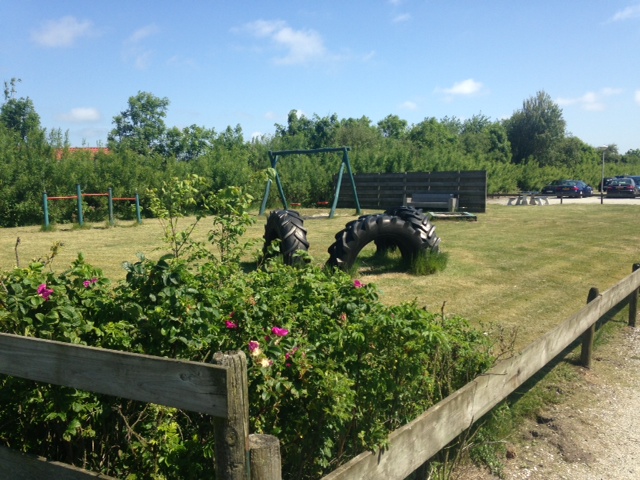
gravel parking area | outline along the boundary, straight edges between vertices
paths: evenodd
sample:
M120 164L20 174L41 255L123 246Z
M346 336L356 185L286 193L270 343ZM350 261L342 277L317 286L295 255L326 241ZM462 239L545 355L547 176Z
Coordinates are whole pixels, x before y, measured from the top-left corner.
M601 199L599 194L594 194L593 196L584 198L565 198L559 199L554 196L547 196L547 198L549 205L572 204L601 204ZM603 204L610 205L620 205L627 204L640 205L640 198L609 198L605 195L602 200ZM507 205L510 197L504 196L494 198L488 197L486 203ZM517 207L521 207L525 205L517 205ZM536 205L526 205L527 206L538 206Z

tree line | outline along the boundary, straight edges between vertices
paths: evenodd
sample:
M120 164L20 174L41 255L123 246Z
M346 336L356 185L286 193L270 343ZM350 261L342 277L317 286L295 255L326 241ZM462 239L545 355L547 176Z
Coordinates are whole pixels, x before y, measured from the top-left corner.
M32 99L17 96L18 78L5 82L4 102L0 108L0 226L7 227L42 223L42 195L73 195L78 183L86 193L101 193L112 187L116 196L127 196L140 192L144 211L149 212L144 193L172 177L184 177L195 174L209 179L211 188L216 190L230 185L244 186L255 198L261 198L264 191L264 179L255 175L269 166L269 151L349 146L354 173L487 170L489 193L512 193L522 190L538 190L551 181L567 178L581 179L597 188L601 179L602 151L569 134L560 108L544 90L529 98L508 119L494 120L480 113L468 119L429 117L413 125L396 115L389 115L376 123L367 117L339 118L337 114L308 117L293 109L289 112L286 124L275 124L273 133L246 140L240 124L220 131L195 124L183 128L166 126L165 119L171 101L148 92L139 92L128 99L125 109L114 117L105 148L96 152L71 150L67 131L43 128ZM278 167L287 196L293 202L310 205L331 199L340 159L336 154L288 157ZM619 153L616 145L609 145L605 150L607 175L640 173L640 148ZM75 206L70 202L57 202L51 205L52 222L71 222ZM89 199L85 210L87 221L106 219L104 200ZM118 205L120 216L133 215L129 205Z

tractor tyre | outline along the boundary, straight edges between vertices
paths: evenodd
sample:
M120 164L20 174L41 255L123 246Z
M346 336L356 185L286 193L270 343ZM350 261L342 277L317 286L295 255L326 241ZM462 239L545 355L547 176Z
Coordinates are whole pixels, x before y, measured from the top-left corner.
M326 265L347 271L353 266L361 250L372 241L381 240L385 243L395 245L400 250L403 260L408 263L422 252L430 248L437 248L439 242L431 241L436 245L432 247L427 229L423 228L422 223L418 226L414 221L406 220L398 216L392 216L384 214L363 216L347 224L344 229L335 236L336 241L329 247L328 251L331 256Z
M435 226L430 220L429 216L425 215L422 211L414 207L408 206L400 206L387 209L384 213L385 215L396 216L411 223L416 230L422 231L427 240L428 246L432 251L438 251L441 239L435 235ZM398 247L390 238L380 238L375 240L378 254L383 254L388 251L393 251Z
M265 228L263 254L265 258L271 255L269 247L276 240L280 240L280 252L286 265L293 265L301 261L299 257L295 256L296 252L301 250L308 251L309 245L307 238L307 231L303 225L304 222L298 212L290 210L277 210L271 212L268 218Z

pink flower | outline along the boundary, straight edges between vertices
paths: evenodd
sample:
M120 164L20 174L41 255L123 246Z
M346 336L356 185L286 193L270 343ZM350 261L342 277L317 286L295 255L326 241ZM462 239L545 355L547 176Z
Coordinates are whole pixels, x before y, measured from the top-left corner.
M253 352L259 348L259 342L255 341L250 341L249 344L249 351L253 353Z
M353 284L354 284L354 288L359 289L359 288L363 288L365 285L365 284L356 279Z
M89 288L92 284L94 284L98 282L98 279L94 277L93 279L87 280L84 281L83 284L85 288Z
M39 295L46 301L48 301L49 297L54 293L53 289L47 289L47 288L46 284L42 284L38 287L37 291L38 295Z
M272 331L273 334L279 337L283 337L287 335L288 335L289 331L285 329L277 327L273 327L271 331Z
M226 328L229 329L237 329L238 327L239 326L235 323L231 321L226 321Z
M285 355L285 359L289 359L298 351L299 347L295 347L291 352L287 352Z

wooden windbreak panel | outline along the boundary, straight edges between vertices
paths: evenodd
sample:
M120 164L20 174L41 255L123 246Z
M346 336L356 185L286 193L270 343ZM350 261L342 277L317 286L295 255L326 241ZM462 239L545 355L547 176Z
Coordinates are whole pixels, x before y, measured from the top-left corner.
M416 192L444 193L457 195L458 201L458 208L468 212L479 213L486 213L487 183L487 176L486 171L464 171L460 172L441 172L387 173L359 174L354 175L361 208L384 210L402 205L405 197L409 197ZM349 208L354 202L352 189L346 187L346 176L341 185L338 204L338 208Z

